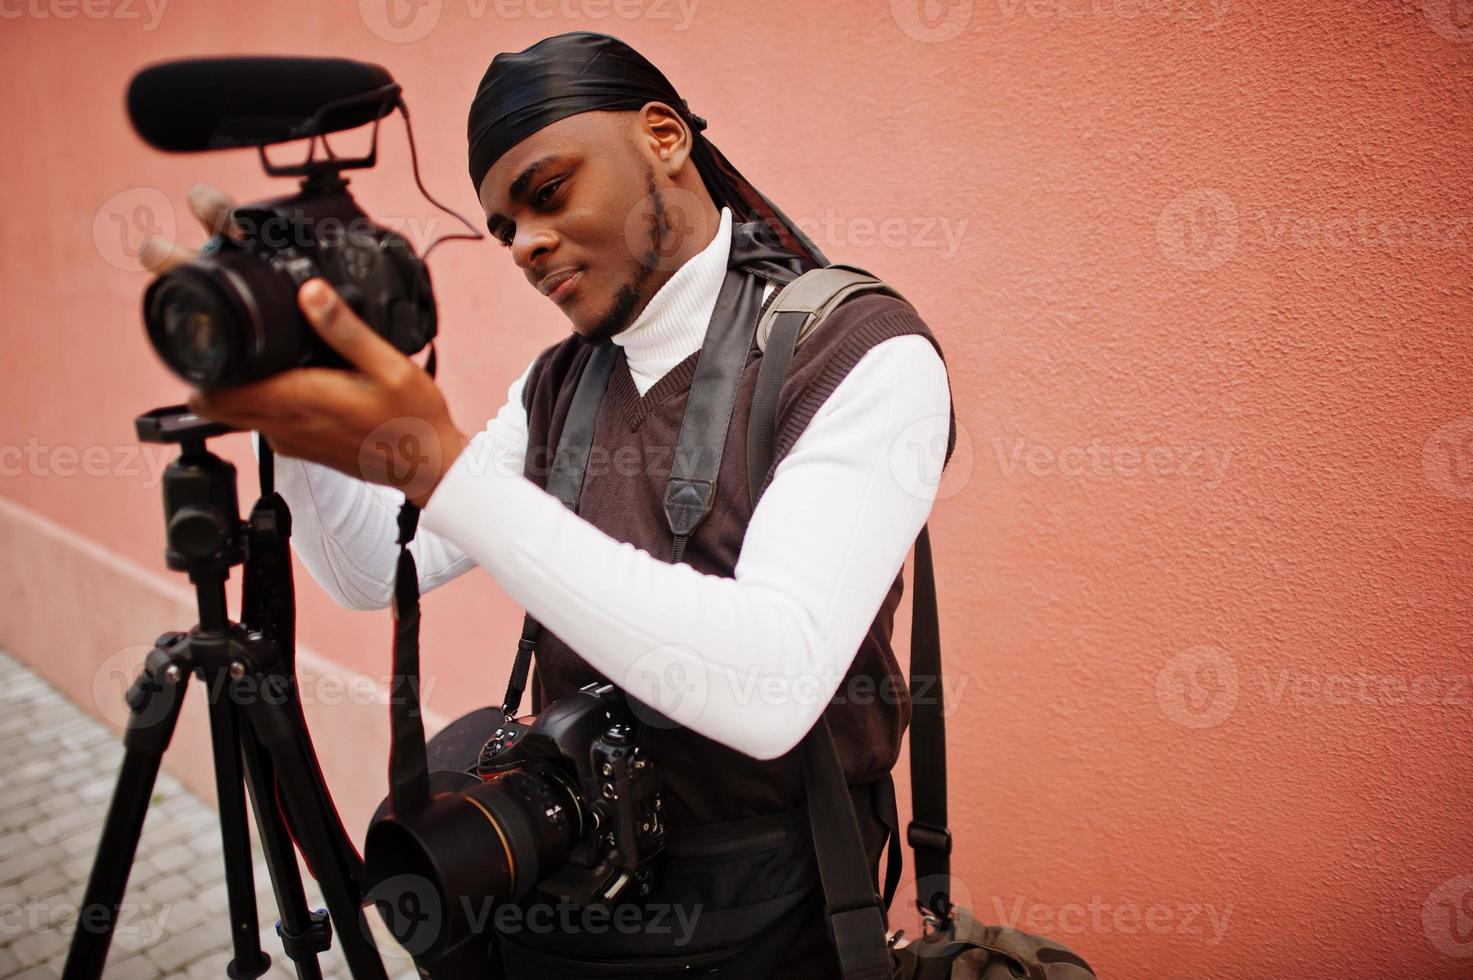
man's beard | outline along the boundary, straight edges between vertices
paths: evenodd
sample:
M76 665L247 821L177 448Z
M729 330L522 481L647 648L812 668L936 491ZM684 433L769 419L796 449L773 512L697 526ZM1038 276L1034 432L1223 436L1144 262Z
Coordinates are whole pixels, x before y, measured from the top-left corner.
M657 187L653 167L646 163L647 186L653 205L653 215L649 224L650 238L647 252L640 259L640 266L633 279L619 287L610 308L584 337L591 343L600 343L628 329L641 305L641 289L659 264L666 220L666 210L663 198Z

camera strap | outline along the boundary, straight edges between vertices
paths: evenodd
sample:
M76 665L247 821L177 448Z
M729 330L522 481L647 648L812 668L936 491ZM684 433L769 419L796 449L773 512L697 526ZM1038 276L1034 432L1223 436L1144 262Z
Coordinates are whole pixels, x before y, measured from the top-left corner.
M398 514L398 543L400 547L392 596L394 629L393 646L393 675L390 693L391 744L389 758L390 812L401 817L423 809L430 800L427 751L419 694L420 678L419 651L420 604L416 563L409 547L417 528L420 509L406 498Z
M295 673L295 608L293 575L289 545L291 530L291 515L287 504L274 487L274 456L267 441L260 439L258 471L261 492L249 516L246 558L243 571L241 623L250 630L261 632L275 643L287 674Z
M258 470L260 494L247 521L242 583L241 624L249 631L268 638L281 659L269 669L294 687L297 683L295 659L295 597L290 542L292 523L289 506L274 486L274 455L266 439L258 437ZM271 768L272 797L284 826L314 878L320 880L317 869L312 865L309 849L301 847L291 813L284 804L281 787ZM311 740L304 740L305 760L315 771L315 784L324 788L327 784ZM331 813L330 825L342 829L342 820L330 795L323 793L318 798L321 813ZM297 730L304 733L309 729L299 696L290 697ZM362 866L354 851L351 858L344 854L345 865ZM352 851L346 831L336 838Z
M394 815L403 816L425 808L430 801L428 755L419 692L421 684L420 661L420 597L416 562L409 546L417 531L420 509L406 498L397 516L397 543L399 548L392 594L393 633L392 672L390 695L389 808ZM433 378L437 372L437 351L432 341L424 370Z

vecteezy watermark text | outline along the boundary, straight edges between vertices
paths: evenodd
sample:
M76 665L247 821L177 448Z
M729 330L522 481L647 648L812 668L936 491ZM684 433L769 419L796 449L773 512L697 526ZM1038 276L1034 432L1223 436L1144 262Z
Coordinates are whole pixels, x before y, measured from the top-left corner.
M478 21L490 16L502 20L549 21L553 19L603 21L611 18L625 21L642 20L670 22L677 33L689 30L701 0L461 0L468 18ZM411 43L427 37L438 24L445 7L445 0L358 0L360 17L369 31L384 40L396 43Z
M1201 480L1210 488L1216 488L1224 479L1233 454L1232 447L1177 445L1106 445L1096 438L1085 445L1072 445L1058 448L1032 442L1024 438L1007 439L999 437L992 440L996 460L1003 475L1013 477L1021 469L1033 477L1060 475L1067 477L1134 477L1144 475L1160 479L1171 478Z
M1143 906L1132 902L1109 903L1094 895L1087 903L1070 902L1055 906L1018 897L1010 903L993 896L994 918L1004 926L1042 935L1117 934L1148 933L1162 935L1204 935L1209 946L1222 942L1233 910L1230 903L1219 910L1213 903L1152 903Z
M71 20L80 17L91 20L142 20L142 30L148 32L157 29L169 0L0 0L0 19L13 20L21 18Z
M0 446L0 477L28 476L45 478L110 477L142 479L144 488L154 488L160 485L163 472L178 455L168 447L148 447L136 444L132 445L102 446L48 445L31 436L23 446L16 445Z
M172 909L171 904L125 902L120 904L115 918L108 906L96 904L83 908L73 902L57 900L0 904L0 937L51 931L66 933L77 931L99 933L111 926L112 936L136 937L140 946L147 946L162 939L166 922Z

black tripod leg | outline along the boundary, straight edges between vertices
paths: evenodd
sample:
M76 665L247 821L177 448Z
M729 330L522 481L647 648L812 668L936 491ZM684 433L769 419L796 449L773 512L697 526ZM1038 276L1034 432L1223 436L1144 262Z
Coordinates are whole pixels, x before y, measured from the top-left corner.
M257 737L274 764L287 811L294 817L292 824L300 848L317 877L342 946L344 958L355 980L388 980L364 913L365 894L359 883L364 875L361 862L351 848L339 824L331 833L324 814L335 813L306 746L310 743L301 730L299 703L293 680L279 673L261 674L260 696L248 701L248 717Z
M101 976L163 755L174 733L188 679L187 637L181 633L168 633L160 637L147 657L144 668L125 697L131 713L124 739L125 752L63 972L63 980L95 980Z
M321 980L322 973L317 954L329 948L331 937L330 921L325 911L313 912L308 907L294 847L278 808L274 790L276 779L274 765L257 740L253 729L248 725L242 727L242 745L247 779L246 783L268 867L281 920L277 929L288 957L294 961L299 980Z
M225 668L222 664L218 675L207 677L210 693L210 715L219 820L221 828L234 957L227 968L228 975L239 980L257 977L269 970L270 960L260 946L249 830L247 822L241 755L242 724L226 687Z

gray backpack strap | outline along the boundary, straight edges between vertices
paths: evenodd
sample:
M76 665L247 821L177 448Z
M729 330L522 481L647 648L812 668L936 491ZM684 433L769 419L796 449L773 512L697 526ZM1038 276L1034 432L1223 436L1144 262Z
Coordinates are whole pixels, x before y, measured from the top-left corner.
M767 306L759 322L756 335L758 349L765 353L769 337L780 313L799 312L806 314L796 339L798 345L845 299L854 294L877 291L903 299L897 291L867 271L857 266L837 264L807 271L782 287Z
M778 395L796 347L819 327L836 307L848 297L867 292L878 292L904 299L897 291L862 268L850 265L832 265L807 271L782 287L765 307L756 330L756 345L763 352L748 426L747 449L750 500L754 509L772 458Z

